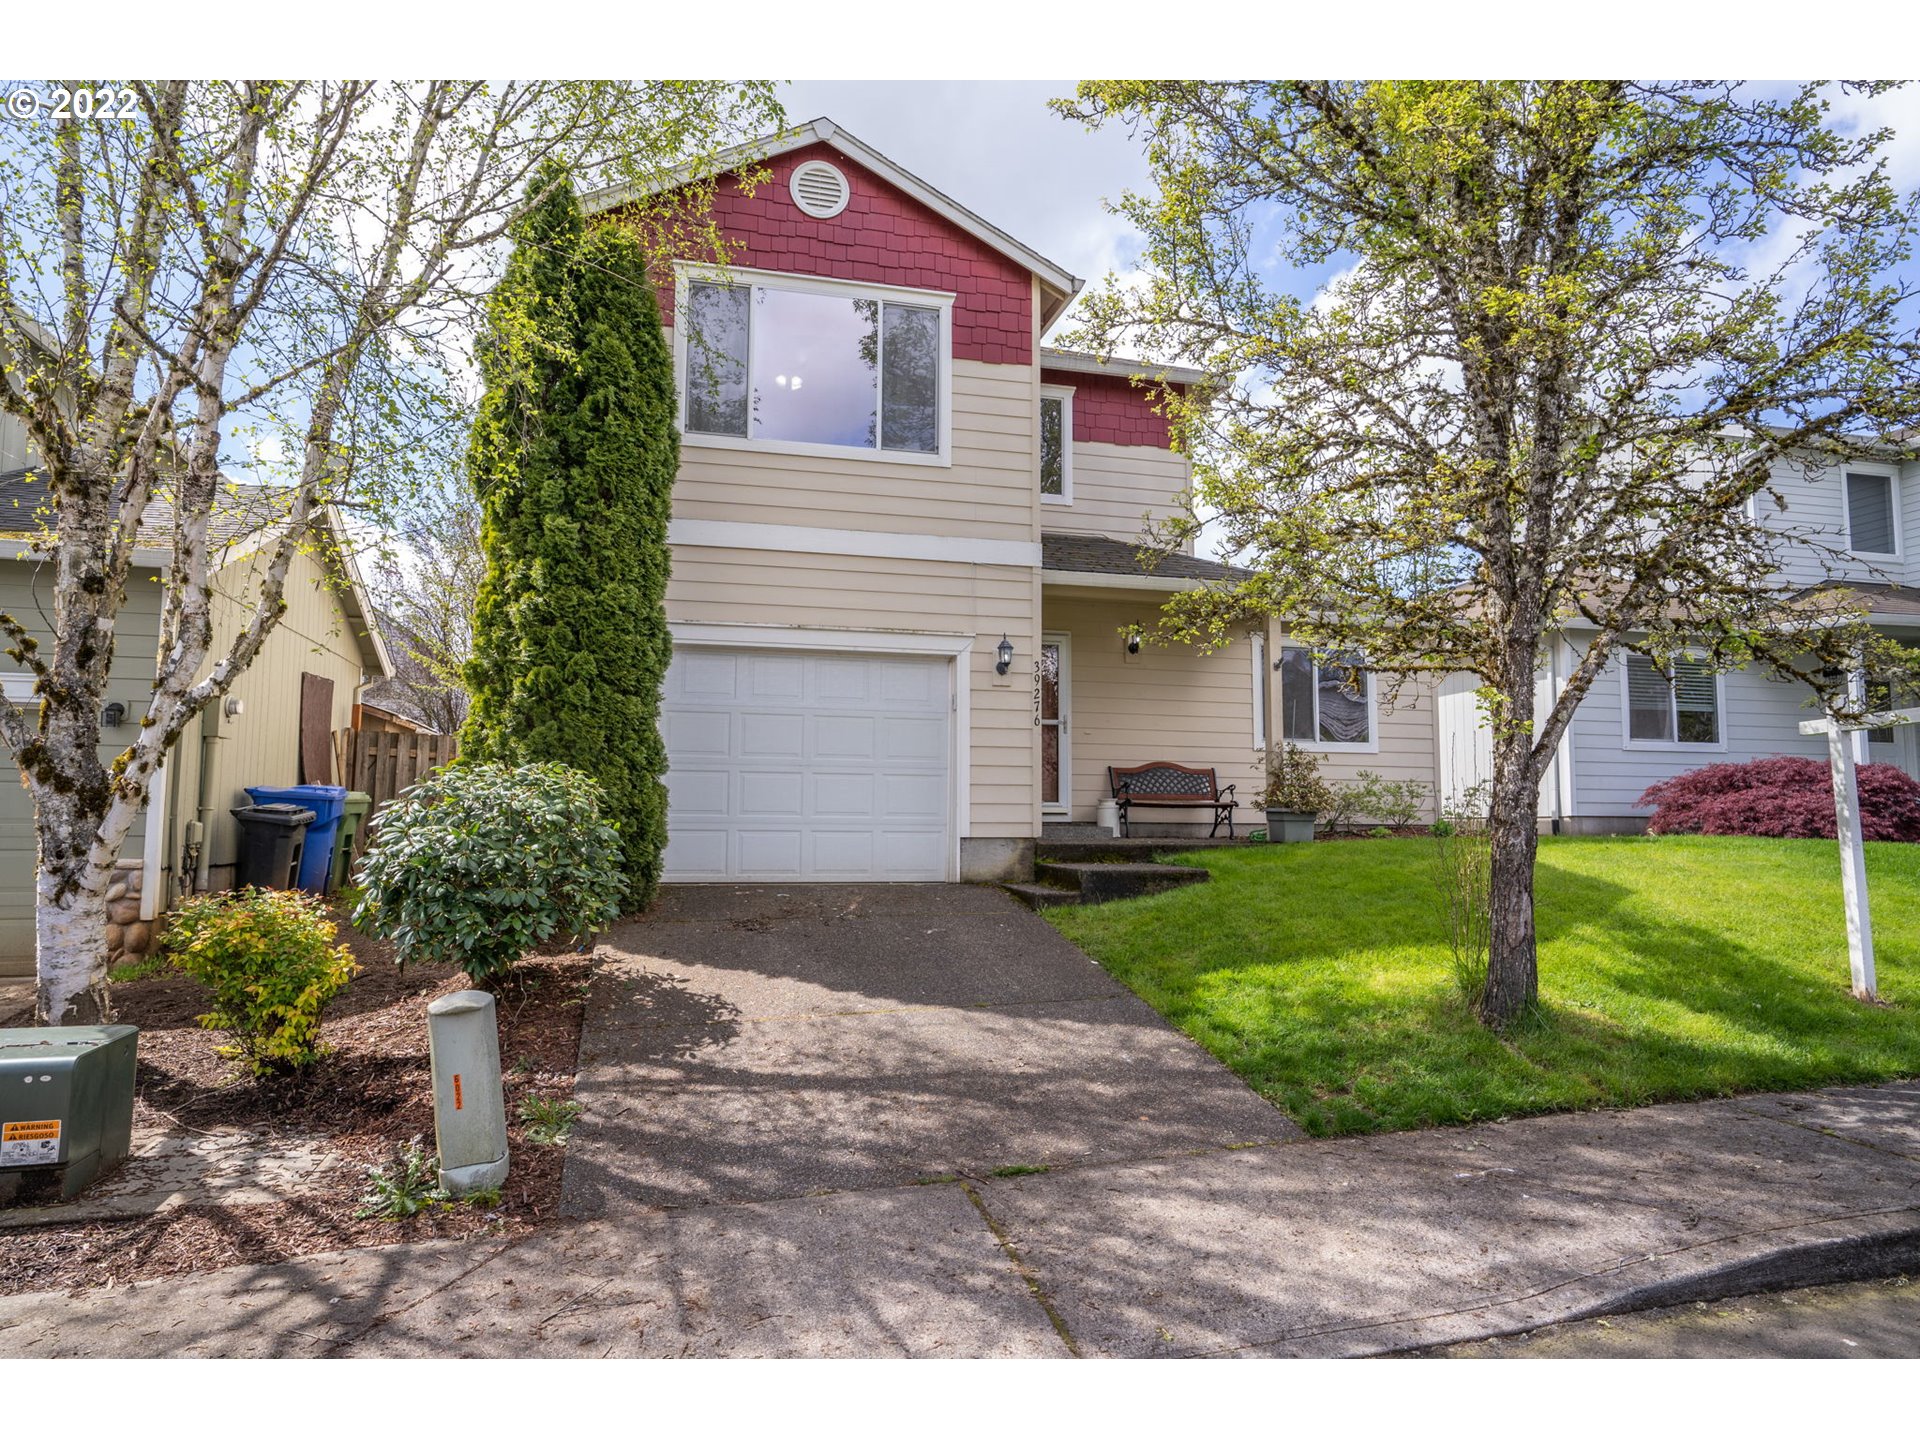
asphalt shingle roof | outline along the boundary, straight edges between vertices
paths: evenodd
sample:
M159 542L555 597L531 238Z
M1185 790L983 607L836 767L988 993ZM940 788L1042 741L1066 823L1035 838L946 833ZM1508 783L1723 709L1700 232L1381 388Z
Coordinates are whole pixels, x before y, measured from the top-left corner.
M210 549L216 553L234 542L285 519L288 513L287 491L282 488L228 484L217 497L208 532ZM45 483L31 467L0 472L0 536L36 536L47 526L53 515ZM136 542L143 547L163 550L171 546L175 519L172 507L164 498L151 499L142 514Z
M1881 582L1834 581L1814 587L1801 593L1806 597L1837 593L1852 593L1865 600L1872 615L1920 618L1920 587Z
M1150 567L1141 562L1143 547L1135 543L1090 535L1042 532L1042 570L1210 581L1245 579L1247 571L1213 561L1175 553L1160 553Z

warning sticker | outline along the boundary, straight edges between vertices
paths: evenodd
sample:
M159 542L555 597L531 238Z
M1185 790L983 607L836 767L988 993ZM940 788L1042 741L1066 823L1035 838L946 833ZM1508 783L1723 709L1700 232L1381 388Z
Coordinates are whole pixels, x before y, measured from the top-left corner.
M57 1120L9 1122L0 1125L0 1168L57 1164L60 1145L61 1122Z

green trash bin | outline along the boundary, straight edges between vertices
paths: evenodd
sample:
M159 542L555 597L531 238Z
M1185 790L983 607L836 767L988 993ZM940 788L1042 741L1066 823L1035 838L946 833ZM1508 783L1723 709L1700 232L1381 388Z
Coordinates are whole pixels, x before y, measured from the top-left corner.
M336 892L350 882L350 873L357 834L373 804L371 794L349 790L336 836L329 889Z

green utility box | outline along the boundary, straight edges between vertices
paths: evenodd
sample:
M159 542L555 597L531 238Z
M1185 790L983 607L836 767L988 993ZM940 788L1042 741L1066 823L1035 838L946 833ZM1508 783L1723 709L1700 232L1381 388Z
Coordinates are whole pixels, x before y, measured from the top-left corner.
M125 1024L100 1027L53 1027L0 1029L0 1205L73 1198L92 1182L117 1168L129 1155L135 1088L137 1028Z
M329 890L336 892L350 883L352 862L357 833L363 824L372 804L372 796L366 792L348 791L336 836Z

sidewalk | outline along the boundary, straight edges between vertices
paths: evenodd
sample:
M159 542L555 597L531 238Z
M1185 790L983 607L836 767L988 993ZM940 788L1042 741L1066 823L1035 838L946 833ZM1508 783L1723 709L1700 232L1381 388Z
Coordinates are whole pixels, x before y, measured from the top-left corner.
M1347 1140L1200 1147L1155 1158L1093 1159L1019 1177L973 1176L735 1203L628 1209L506 1242L444 1242L337 1254L105 1291L0 1299L0 1355L1362 1355L1484 1338L1609 1311L1879 1274L1920 1266L1920 1082L1587 1114Z

